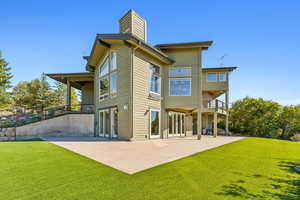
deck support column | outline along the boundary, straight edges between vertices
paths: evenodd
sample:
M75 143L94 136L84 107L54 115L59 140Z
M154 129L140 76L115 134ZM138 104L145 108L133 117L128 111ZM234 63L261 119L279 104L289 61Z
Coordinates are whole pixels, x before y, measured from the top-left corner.
M67 109L70 110L71 110L71 85L69 80L67 80L67 90L66 101Z
M202 135L202 114L201 110L198 109L197 124L197 139L200 140Z
M202 120L203 102L203 96L202 91L203 93L202 86L202 53L200 49L198 56L198 62L199 66L197 68L197 73L196 80L197 78L198 91L197 89L198 96L197 100L198 100L197 110L198 114L197 121L197 139L200 140L202 135Z
M225 107L226 111L225 120L225 129L226 135L229 135L229 104L228 106L229 102L229 96L228 89L225 94Z
M217 137L217 133L218 129L217 124L218 123L217 116L217 112L214 112L214 121L213 125L214 123L213 132L214 137Z

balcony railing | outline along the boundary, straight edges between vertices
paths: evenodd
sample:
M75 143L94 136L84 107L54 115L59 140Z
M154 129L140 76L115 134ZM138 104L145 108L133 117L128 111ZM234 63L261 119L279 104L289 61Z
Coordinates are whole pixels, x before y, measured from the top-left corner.
M33 111L26 109L22 109L22 112L20 109L13 114L4 116L0 116L0 128L15 127L24 125L40 121L49 119L67 114L90 114L94 113L94 105L90 104L80 104L78 105L72 105L70 106L66 105L51 107L46 108L42 111L36 112L38 111Z
M226 114L227 112L226 106L225 102L221 101L217 99L215 99L210 101L209 100L207 107L208 108L215 109L215 111L221 113Z

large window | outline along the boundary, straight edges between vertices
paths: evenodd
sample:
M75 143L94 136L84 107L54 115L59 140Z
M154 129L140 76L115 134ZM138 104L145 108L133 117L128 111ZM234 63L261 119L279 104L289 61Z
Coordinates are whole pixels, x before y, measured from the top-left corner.
M116 94L117 90L117 53L115 52L111 52L105 59L101 66L100 65L99 74L99 96L100 100L104 99L109 96L115 94Z
M104 62L100 68L100 76L103 76L109 73L109 61L107 57Z
M150 113L150 136L151 138L155 137L159 137L160 135L160 112L157 110L152 110L151 108Z
M111 55L110 59L111 67L111 71L118 69L117 68L117 56L116 52L112 52Z
M115 72L111 74L110 83L111 81L110 87L111 85L110 92L112 93L116 93L117 91L117 73Z
M207 81L210 82L222 82L226 81L226 72L220 72L218 73L207 73Z
M169 95L172 96L190 96L191 94L191 76L192 71L191 67L171 67L173 68L169 68Z
M160 71L160 67L153 65L151 65L150 68L150 91L151 93L160 94L161 92L161 82Z
M177 67L175 68L170 68L169 71L169 77L178 77L187 76L191 76L191 68L189 67Z
M109 94L109 81L108 77L106 77L100 80L100 99L106 98Z
M226 73L224 72L220 73L219 74L219 81L222 82L226 81Z
M217 82L218 78L218 74L216 73L208 73L207 76L207 81L210 82Z
M178 78L174 79L170 79L169 82L169 95L172 96L190 96L191 94L191 78Z

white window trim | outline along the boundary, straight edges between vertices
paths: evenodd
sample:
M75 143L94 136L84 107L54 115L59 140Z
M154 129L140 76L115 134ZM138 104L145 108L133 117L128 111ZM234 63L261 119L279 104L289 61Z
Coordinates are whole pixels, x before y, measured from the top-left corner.
M185 77L191 77L192 75L192 67L185 67L176 66L172 67L169 67L168 70L168 77L170 78ZM191 74L190 75L178 76L171 76L170 74L170 70L175 69L177 68L189 68L191 70Z
M115 95L117 92L118 91L117 87L118 83L118 74L116 70L115 70L109 74L110 78L109 77L110 80L110 95ZM112 87L111 86L112 86L111 81L112 83L111 78L111 77L114 73L115 74L117 75L116 86L116 91L112 91Z
M98 75L99 93L99 102L106 100L108 98L112 98L116 97L116 95L118 91L118 85L116 92L111 92L111 74L116 73L118 77L118 72L117 74L118 68L118 62L117 64L118 59L118 51L114 50L110 50L110 51L106 53L104 57L98 66ZM108 93L101 95L100 94L100 87L101 89L100 81L108 77L109 84L109 88ZM104 63L106 60L107 58L108 62L108 73L104 75L100 76L101 68L101 67ZM116 69L112 70L111 63L111 56L114 51L116 54L116 63L117 63ZM117 82L118 84L118 79Z
M110 57L109 55L111 54L107 53L102 61L99 65L99 68L98 77L101 78L109 74L110 70L110 59L109 61ZM104 75L101 76L100 74L101 72L101 67L105 62L107 58L108 60L108 73Z
M160 138L161 136L161 111L159 109L155 109L151 108L149 110L149 138L151 139L156 138ZM151 112L154 111L159 113L159 134L156 136L157 135L153 136L151 134L151 117L152 119Z
M106 99L110 94L110 76L111 75L107 74L106 75L100 78L99 81L99 100L102 101ZM101 81L104 79L108 79L109 85L109 89L107 93L101 95L101 91L100 93L101 87ZM102 99L100 98L103 97Z
M117 65L118 61L118 56L117 55L118 55L116 50L112 50L112 52L111 50L109 54L110 56L110 60L111 62L111 55L114 53L116 53L116 65L116 69L112 69L111 63L110 61L109 64L109 68L110 68L109 72L112 73L118 70L118 63Z
M209 82L218 82L219 78L218 72L210 72L206 74L206 81ZM208 80L208 75L211 74L216 74L216 79L217 80L213 81Z
M98 135L100 137L107 137L108 134L110 134L105 132L106 126L106 120L104 116L104 113L103 115L104 119L103 120L103 131L101 134L100 129L100 113L109 112L109 109L100 109L98 113L99 120Z
M227 72L219 72L218 77L218 81L221 82L226 82L227 80ZM223 73L224 73L225 80L220 80L220 74Z
M161 95L161 91L162 87L161 80L162 79L161 76L161 67L157 65L151 64L150 62L150 65L153 65L159 67L160 73L160 75L154 75L159 77L159 91L160 93L155 92L151 91L151 84L152 78L151 80L152 76L151 78L152 75L150 67L149 68L149 76L150 74L149 79L149 93L152 94L160 96Z
M192 94L192 78L186 77L179 77L181 78L177 77L175 78L173 77L169 77L169 96L191 96ZM190 90L190 94L188 95L172 95L171 92L171 83L170 85L171 80L176 80L177 79L189 79L190 81L190 88L189 88Z

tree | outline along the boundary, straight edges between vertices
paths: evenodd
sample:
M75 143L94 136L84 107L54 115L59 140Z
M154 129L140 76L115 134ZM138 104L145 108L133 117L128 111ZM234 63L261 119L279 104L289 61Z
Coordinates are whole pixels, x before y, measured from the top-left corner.
M243 99L233 103L230 109L229 121L230 129L235 132L244 134L252 136L269 137L278 137L281 131L279 124L279 119L281 111L281 107L278 103L271 101L264 100L260 98L258 99L247 97Z
M280 136L282 138L289 138L293 136L296 132L300 132L300 105L296 106L284 106L280 115L279 120L279 124L282 130L282 132Z
M10 107L12 102L11 96L11 92L7 91L12 87L11 84L11 80L13 76L11 72L10 73L11 68L7 66L9 65L8 64L2 56L1 50L0 52L0 110L2 110L6 109Z
M58 105L65 105L66 103L67 90L67 86L64 84L60 82L57 81L53 84L55 85L54 87L56 103ZM79 105L80 103L79 98L77 94L75 89L73 88L71 88L71 101L73 106L72 107L75 108L74 106Z
M43 74L40 79L35 79L29 82L23 81L19 82L15 88L13 89L15 105L18 107L21 107L26 109L30 109L33 111L41 112L42 111L47 107L55 105L57 104L55 92L50 88L50 84L48 83L45 75Z

